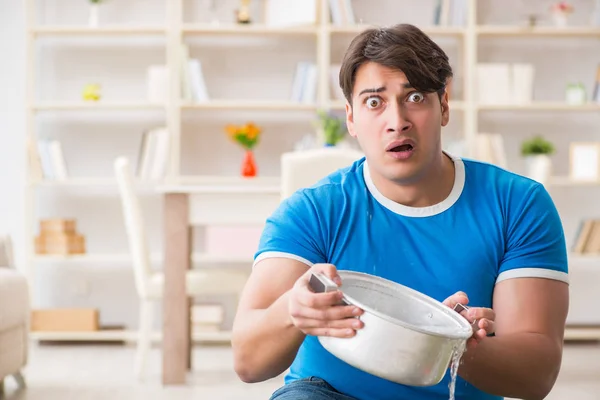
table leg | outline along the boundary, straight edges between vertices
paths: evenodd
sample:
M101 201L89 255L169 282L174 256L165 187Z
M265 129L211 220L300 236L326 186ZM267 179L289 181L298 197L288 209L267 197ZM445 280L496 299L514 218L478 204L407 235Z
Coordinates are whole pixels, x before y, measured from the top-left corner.
M164 205L164 277L163 320L163 341L162 345L163 369L163 384L170 385L185 384L190 349L189 332L190 327L189 312L189 305L186 287L186 273L190 266L190 248L188 223L189 207L188 194L165 194Z
M187 369L191 371L193 366L192 367L193 345L193 327L191 323L189 324L188 335L189 349L187 357ZM191 310L193 303L193 299L189 297L188 302L188 309L187 317L191 322Z
M192 362L193 350L193 324L191 323L192 311L192 307L194 303L194 299L192 297L188 297L187 317L187 321L189 321L188 337L189 347L187 364L188 370L192 370L193 366ZM189 225L188 230L189 253L190 263L189 267L191 267L193 252L193 227Z

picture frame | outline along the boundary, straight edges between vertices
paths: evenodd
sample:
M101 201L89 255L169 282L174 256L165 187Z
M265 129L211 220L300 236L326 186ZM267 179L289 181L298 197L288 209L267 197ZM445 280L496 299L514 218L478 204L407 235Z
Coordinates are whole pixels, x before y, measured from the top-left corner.
M600 181L600 142L572 142L570 145L570 179L577 181L593 182Z

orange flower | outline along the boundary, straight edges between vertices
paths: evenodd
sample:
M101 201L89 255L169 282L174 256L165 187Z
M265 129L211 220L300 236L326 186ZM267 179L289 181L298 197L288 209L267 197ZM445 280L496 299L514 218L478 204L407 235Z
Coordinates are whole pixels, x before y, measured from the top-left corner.
M249 123L245 125L245 129L244 130L248 139L255 139L260 133L261 132L259 128L253 123Z
M238 127L234 125L230 124L228 124L225 129L228 135L232 138L238 133Z
M229 137L232 141L236 142L242 146L247 149L251 149L257 145L261 132L261 128L251 122L244 125L239 126L231 124L225 125L225 131Z

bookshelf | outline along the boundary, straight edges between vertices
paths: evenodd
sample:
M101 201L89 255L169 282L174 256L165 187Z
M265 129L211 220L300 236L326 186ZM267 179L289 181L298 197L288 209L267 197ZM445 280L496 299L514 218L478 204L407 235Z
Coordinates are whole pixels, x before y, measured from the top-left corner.
M500 37L504 36L531 37L585 37L600 38L600 28L578 27L571 27L560 29L553 27L521 27L499 26L478 26L475 33L479 36L493 36Z
M222 22L219 26L209 23L200 0L152 0L152 18L128 22L116 17L122 4L106 4L119 24L108 18L96 28L85 26L85 18L66 22L46 21L38 0L27 0L27 95L26 100L27 136L32 139L48 136L62 137L62 120L96 120L118 115L115 124L123 127L105 140L127 141L127 152L132 159L138 156L139 134L126 139L119 132L134 129L138 132L152 124L165 126L170 134L168 161L163 178L157 181L137 181L139 188L151 199L156 185L187 183L199 185L208 193L247 193L271 195L279 193L278 158L281 151L287 151L308 131L318 108L342 112L345 104L331 93L330 67L337 62L350 39L372 23L384 25L396 22L413 22L449 51L457 77L450 103L452 115L448 136L467 142L466 156L473 154L472 142L476 133L493 129L501 123L488 123L502 113L521 118L536 114L566 118L593 118L600 109L600 104L569 105L555 96L525 104L479 104L476 91L476 66L486 54L485 44L491 39L504 57L514 41L559 40L577 44L582 39L600 42L600 27L574 26L560 29L550 26L527 27L514 24L485 23L482 8L494 8L490 1L466 0L464 23L459 26L436 26L432 24L433 2L412 8L415 18L392 22L393 7L407 7L391 0L383 1L379 11L370 9L364 0L353 0L358 23L330 23L331 12L326 0L317 0L316 22L307 26L291 27L273 27L266 24L257 8L252 10L257 20L248 26L231 22L231 11L238 5L235 0L223 1L217 13ZM94 47L105 49L101 54L111 56L111 46L119 46L119 54L140 52L140 61L130 56L135 65L164 64L172 79L164 103L147 102L144 84L145 70L138 68L134 74L126 68L123 84L130 84L139 94L109 92L98 103L89 103L54 92L55 96L40 96L46 87L39 72L42 46L56 46L56 40L67 40L62 46L75 46L74 41L92 41ZM41 179L29 170L26 188L26 238L33 238L40 215L48 214L56 201L71 205L74 201L98 203L100 207L111 207L107 214L117 223L105 227L98 240L114 236L124 238L115 182L109 161L121 154L120 143L113 149L102 145L100 131L90 128L77 143L91 142L90 157L102 149L107 153L94 171L89 171L84 155L75 154L78 160L67 179L61 181ZM253 120L265 124L265 146L259 148L263 166L258 178L249 181L236 176L239 151L224 140L221 129L227 122ZM130 261L125 243L116 243L113 247L97 246L87 254L68 256L41 256L34 253L32 240L26 243L30 280L39 287L39 275L51 265L58 269L82 265L126 265ZM240 61L243 54L248 56L248 78L232 77L242 70L238 65L218 63L204 71L211 94L208 101L186 100L183 95L180 57L182 43L188 45L191 58ZM291 87L297 61L311 61L318 67L315 101L304 103L290 100L282 85ZM40 340L135 340L135 331L126 330L114 332L78 333L36 332L33 337ZM577 182L560 169L549 183L551 190L597 190L600 182ZM248 257L215 255L198 252L193 257L195 262L218 265L250 263ZM578 327L567 332L567 338L600 337L600 329ZM572 268L577 269L580 264L600 266L600 256L572 255ZM576 74L589 82L594 77L595 71L574 68ZM228 331L216 334L206 333L206 340L228 341ZM268 54L276 54L277 66L260 73L270 61ZM160 206L150 199L149 214L160 214ZM87 224L90 237L94 235L98 218ZM161 260L160 250L151 257L157 265ZM241 84L239 89L225 86L230 77L233 85ZM153 215L149 224L157 224L161 221ZM212 153L220 154L219 160L210 160ZM266 85L265 94L254 89ZM202 145L209 140L212 152ZM516 7L514 0L505 7ZM86 13L80 4L80 16ZM138 122L145 117L152 122ZM88 126L79 121L77 127ZM153 237L154 244L161 238Z
M534 102L530 104L512 105L480 105L476 107L480 111L543 111L576 112L596 112L600 111L600 104L591 104L571 105L566 103L554 102Z
M109 26L94 28L83 26L78 27L76 26L71 27L55 26L44 26L40 27L33 27L29 29L30 34L37 37L48 36L127 36L132 35L136 36L141 35L165 35L167 31L162 27L145 27L141 26L123 27L111 27Z

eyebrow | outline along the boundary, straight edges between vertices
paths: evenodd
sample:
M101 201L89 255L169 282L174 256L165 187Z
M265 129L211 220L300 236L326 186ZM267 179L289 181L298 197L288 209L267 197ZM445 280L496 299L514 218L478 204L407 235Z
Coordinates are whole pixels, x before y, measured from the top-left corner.
M360 96L366 93L378 93L383 92L387 89L385 88L387 87L383 86L382 87L365 89L360 92L359 95ZM409 83L408 82L403 84L403 88L406 89L411 89L414 87Z

